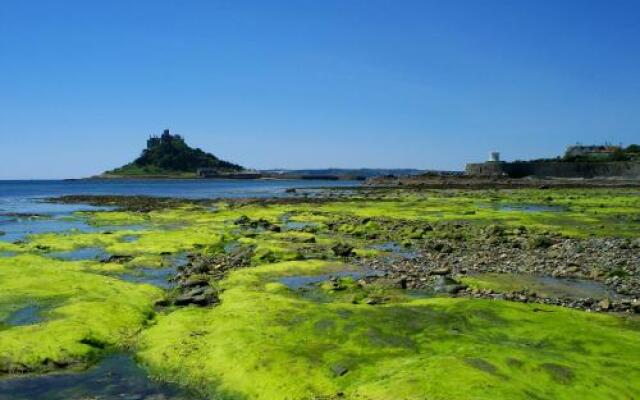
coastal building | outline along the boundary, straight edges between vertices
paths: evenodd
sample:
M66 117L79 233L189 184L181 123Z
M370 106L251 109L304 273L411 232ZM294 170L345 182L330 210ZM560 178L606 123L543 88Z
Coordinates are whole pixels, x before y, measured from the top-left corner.
M527 177L572 178L625 178L636 179L640 178L640 160L629 157L625 160L621 160L615 155L628 150L623 150L621 146L613 146L608 144L584 146L578 145L568 146L564 158L506 162L500 160L499 152L492 152L489 161L481 163L470 163L466 165L465 174L471 176L522 178Z
M570 159L579 157L582 158L591 158L595 159L600 158L608 158L614 153L621 150L621 146L616 146L610 145L605 143L604 145L583 145L579 144L568 146L565 153L565 158Z

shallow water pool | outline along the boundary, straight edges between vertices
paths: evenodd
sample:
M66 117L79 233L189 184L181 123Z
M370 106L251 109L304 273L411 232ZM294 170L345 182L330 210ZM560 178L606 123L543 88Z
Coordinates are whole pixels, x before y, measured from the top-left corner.
M174 400L203 399L196 394L186 391L174 385L157 382L150 379L145 370L136 364L130 355L122 354L116 354L106 358L95 366L85 371L79 372L68 372L36 376L28 376L7 378L0 380L0 400L125 400Z

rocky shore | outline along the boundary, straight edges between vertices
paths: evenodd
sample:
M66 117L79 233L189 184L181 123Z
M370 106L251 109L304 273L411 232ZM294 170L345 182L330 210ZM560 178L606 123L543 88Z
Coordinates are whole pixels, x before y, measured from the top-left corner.
M413 252L411 257L393 256L361 260L357 262L378 271L382 271L402 288L415 289L428 289L457 296L549 304L594 311L640 312L640 241L618 238L591 238L585 239L565 238L551 234L529 234L524 227L508 230L499 226L491 225L479 231L476 236L465 234L465 240L447 239L428 240ZM609 293L601 293L600 297L579 297L568 295L557 297L546 295L526 286L530 280L525 279L518 289L518 277L555 279L559 282L599 282ZM510 285L499 285L495 288L476 287L464 282L473 282L476 274L490 274L514 277ZM473 228L462 225L454 225L460 230Z
M590 188L629 188L640 187L640 179L612 178L608 179L548 178L536 178L532 177L526 178L490 177L474 176L458 174L432 174L428 173L423 175L409 176L386 176L370 178L364 184L373 187L407 187L427 189L516 189L526 188L549 189Z

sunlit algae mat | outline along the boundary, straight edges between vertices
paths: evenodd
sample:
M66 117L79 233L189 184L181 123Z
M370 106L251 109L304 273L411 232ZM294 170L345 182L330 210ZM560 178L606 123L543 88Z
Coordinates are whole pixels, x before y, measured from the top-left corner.
M391 190L357 191L318 200L219 202L152 202L140 207L129 205L109 211L77 212L68 218L85 222L94 229L35 234L14 242L0 240L0 391L0 398L11 398L12 382L44 375L50 381L91 370L114 355L132 358L153 381L168 383L204 398L243 399L640 399L640 323L636 319L640 237L640 191L616 190L426 191ZM513 268L483 276L456 270L455 250L475 242L496 249L507 246L524 257L546 257L564 242L588 247L595 240L613 244L627 256L625 265L589 265L589 270L569 264L565 272L602 285L605 295L610 288L624 288L606 298L581 299L578 307L545 300L539 291L533 296L512 277L550 277L545 265L529 270L514 260ZM445 271L430 269L426 262L453 259ZM400 265L412 265L413 276L403 277ZM585 257L604 255L606 248ZM437 290L444 281L450 289ZM463 261L475 266L472 256Z

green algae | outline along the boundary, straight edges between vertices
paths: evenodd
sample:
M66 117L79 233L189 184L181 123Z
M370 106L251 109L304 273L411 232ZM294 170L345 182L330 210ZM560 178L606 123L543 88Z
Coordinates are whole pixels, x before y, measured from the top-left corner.
M638 325L614 316L598 315L553 307L483 300L440 298L416 298L383 286L360 287L346 277L339 280L340 291L331 284L319 285L323 300L288 288L279 280L288 276L322 275L349 270L330 250L335 243L350 243L358 257L373 257L386 253L370 246L391 241L407 245L438 238L465 239L482 233L490 226L500 226L508 236L524 226L528 232L584 237L592 235L640 237L638 190L411 191L381 191L377 199L358 195L338 201L287 204L215 203L215 210L194 204L149 211L97 211L78 214L96 226L120 226L125 229L96 233L72 232L29 236L23 244L0 243L0 250L20 254L0 259L0 321L4 321L13 309L35 303L47 306L44 321L25 326L10 326L0 322L0 370L4 372L44 370L91 361L113 348L136 347L138 356L156 376L227 398L251 398L470 399L571 399L579 396L597 399L626 399L640 396L639 374L640 338ZM222 305L214 308L173 308L154 318L153 303L164 296L164 291L148 285L128 283L111 276L140 268L165 267L172 257L187 252L215 254L236 243L253 247L252 267L233 272L215 284L221 292ZM52 252L73 250L97 246L108 253L134 257L124 263L54 260L46 256ZM234 222L244 216L283 227L281 232L241 227ZM311 225L288 230L287 221ZM143 224L143 230L126 229L131 224ZM543 205L548 208L526 208L521 205ZM496 283L473 282L481 287ZM125 240L135 234L136 241Z
M528 399L535 393L539 398L572 399L579 395L594 399L631 398L640 395L640 387L629 383L640 377L640 337L637 327L627 326L617 318L558 308L494 301L444 298L422 299L376 306L340 303L319 303L308 301L274 282L281 276L327 273L342 268L334 263L306 261L272 264L234 272L220 284L223 289L222 304L214 309L183 309L158 318L157 323L142 334L138 355L159 377L188 384L213 394L217 393L233 398L325 398L342 393L345 398L398 399L428 398L439 399ZM535 312L541 308L550 312Z
M390 192L381 200L353 199L349 201L328 203L318 206L318 210L339 215L352 215L364 218L392 218L430 222L455 221L463 220L475 224L483 225L497 223L513 226L525 225L530 229L542 231L551 231L571 236L587 236L591 235L636 237L640 235L640 225L629 219L629 215L637 215L640 208L640 198L638 190L591 190L547 190L453 191L425 191L417 193L410 193L399 191ZM507 213L495 205L551 205L560 207L555 211L532 211L515 208ZM371 227L355 227L346 225L343 230L363 235L376 230Z
M25 251L21 247L13 243L11 243L0 241L0 252L4 252L13 253Z
M26 250L36 251L59 252L70 251L87 247L107 247L119 243L126 237L133 234L139 234L139 231L122 230L124 231L92 233L76 232L54 233L45 233L27 236L27 242L24 246Z
M110 348L125 347L153 314L152 303L163 296L161 291L148 285L133 285L114 278L87 272L87 262L56 261L35 255L22 255L14 257L0 259L0 317L7 314L7 310L36 302L48 307L47 318L39 323L22 326L6 326L0 332L0 371L9 372L41 371L90 361Z

